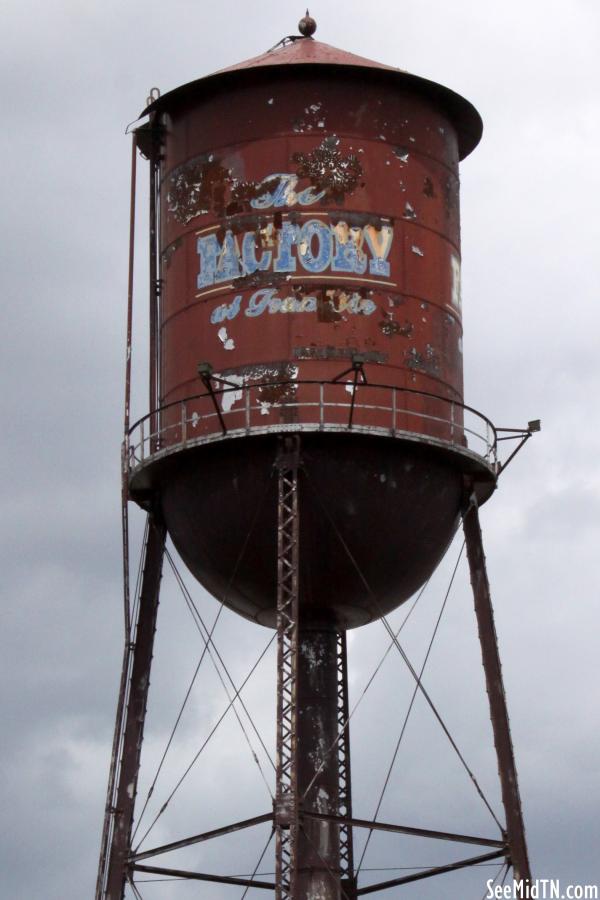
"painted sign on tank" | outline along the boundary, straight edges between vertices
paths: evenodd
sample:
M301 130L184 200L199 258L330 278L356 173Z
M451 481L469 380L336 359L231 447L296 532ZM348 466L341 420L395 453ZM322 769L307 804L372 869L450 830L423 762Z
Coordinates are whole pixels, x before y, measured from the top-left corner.
M391 224L382 224L378 229L370 223L359 227L341 219L334 224L315 216L302 223L284 219L279 228L272 222L259 229L248 230L240 235L228 228L221 241L214 231L198 236L196 248L199 259L197 286L199 291L259 272L271 272L277 274L305 273L314 275L329 272L350 275L366 275L379 279L390 279L390 257L395 232ZM307 206L319 201L325 192L315 193L312 187L296 193L294 189L298 181L296 176L276 173L263 180L269 184L277 184L276 188L251 201L252 206L261 209L299 204Z

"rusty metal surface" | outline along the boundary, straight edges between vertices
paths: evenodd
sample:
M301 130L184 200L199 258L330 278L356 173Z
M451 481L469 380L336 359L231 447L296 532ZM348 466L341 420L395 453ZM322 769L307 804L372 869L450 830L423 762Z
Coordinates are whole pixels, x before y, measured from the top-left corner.
M238 878L178 869L136 864L132 866L132 870L137 872L156 875L162 875L172 879L193 880L220 884L224 884L256 889L275 890L275 882L265 882L252 879Z
M339 900L341 872L340 845L340 827L336 822L311 818L305 814L311 812L337 815L339 808L340 771L338 754L326 752L335 745L338 734L338 636L335 628L314 626L314 611L304 609L299 632L298 697L298 788L302 803L302 817L298 845L297 890L293 900L307 900L318 897L328 900Z
M498 475L493 424L463 404L458 163L481 139L481 119L469 103L445 87L312 40L315 23L306 13L300 38L285 38L281 47L159 97L146 110L151 120L136 133L136 144L150 160L150 412L126 438L122 472L131 497L156 512L148 535L136 636L125 652L115 749L110 790L96 900L121 900L134 872L273 890L279 900L345 900L509 855L518 877L529 878L529 866L476 503L463 516L507 820L507 842L352 819L346 629L375 620L410 597L432 573L459 524L466 477L479 501L490 495ZM134 854L131 835L166 527L181 556L197 579L235 612L278 631L276 795L273 812ZM351 844L354 827L491 846L494 852L357 889ZM275 883L146 865L139 861L272 820L276 841ZM128 430L131 314L129 305L125 424ZM484 435L470 427L472 413L484 424Z
M374 574L379 600L387 610L398 604L430 574L455 530L459 508L460 470L472 472L478 457L469 447L463 416L458 165L469 130L456 112L471 106L440 88L305 38L155 101L151 113L162 128L160 183L160 414L151 420L150 442L160 456L197 438L197 458L164 460L150 477L159 494L170 532L187 565L209 590L219 593L243 491L254 492L246 477L261 481L269 467L253 435L308 429L402 435L457 452L444 462L424 448L388 447L364 452L368 470L376 457L383 467L369 478L390 477L383 505L406 538L412 550L401 572L395 559ZM371 486L364 484L363 443L328 438L309 442L324 458L314 464L345 497L335 515L357 542L360 523L376 519ZM274 626L273 531L263 529L249 557L266 564L247 566L229 595L233 609ZM341 572L340 595L321 600L336 627L355 626L376 617L340 547L330 546L327 562L331 572ZM332 543L310 500L306 501L315 534L324 538L309 551L307 560ZM217 450L200 444L210 437L213 418L223 446ZM479 466L490 491L494 480L492 459ZM225 471L238 455L244 458L232 481ZM401 469L413 463L422 475L418 484ZM231 451L225 444L242 435L254 438ZM319 396L318 382L330 384L330 403ZM208 480L219 490L218 508L214 508ZM201 387L207 388L207 404L194 402ZM359 553L368 566L369 551ZM137 447L129 461L136 467Z
M137 862L193 845L205 842L221 836L226 835L274 820L273 819L273 812L270 813L233 823L229 825L160 846L141 852L134 853L129 857L132 862Z
M423 584L443 554L459 522L462 488L462 472L430 448L361 435L302 433L304 476L300 483L302 557L301 562L300 603L303 610L340 627L356 627L376 619L395 608ZM167 458L160 476L162 510L174 543L188 568L213 596L222 597L236 612L270 627L275 627L277 504L275 484L268 493L277 436L269 435L248 441L226 440ZM375 594L371 598L328 520L323 509L328 511ZM251 530L243 558L236 565L237 555ZM251 526L263 496L264 501L253 530Z
M292 67L313 68L321 72L321 79L336 71L341 78L357 71L365 77L385 79L398 88L411 90L448 111L459 134L462 159L473 150L481 138L482 126L479 114L467 100L444 86L394 67L345 51L322 42L310 38L305 40L297 40L179 87L165 94L146 108L141 115L151 112L160 112L184 100L191 94L197 95L210 91L218 91L221 86L229 87L250 76L256 78L265 72L273 82L280 76L278 70Z
M506 844L505 840L490 839L476 836L431 830L396 824L353 818L332 816L311 812L304 815L324 820L335 821L341 825L345 823L359 829L367 829L371 831L381 831L416 836L429 839L478 845L506 849Z
M357 897L368 894L381 891L448 873L464 868L480 865L502 858L505 855L503 850L493 852L458 861L413 874L367 886L357 890Z
M437 446L446 452L464 472L477 471L479 479L495 481L500 465L497 456L496 429L489 419L474 409L456 401L406 388L336 379L330 382L264 381L252 386L240 386L212 379L205 381L206 392L165 406L158 412L159 426L157 431L152 430L156 415L149 414L136 422L127 437L125 451L133 489L139 470L170 454L215 441L289 430L335 432L348 435L362 433ZM303 387L302 400L297 399L297 386Z
M513 747L492 605L490 588L488 579L476 498L471 495L463 513L463 524L484 669L502 793L502 798L506 816L506 830L509 854L514 870L515 879L530 882L531 876L519 788Z
M375 380L462 400L462 344L458 194L458 153L456 133L447 117L418 96L386 86L336 79L326 81L294 70L276 83L254 85L251 96L242 88L173 110L166 116L161 215L162 285L162 404L196 393L198 362L210 362L215 373L246 386L286 373L291 380L331 379L341 371L340 356L348 348L367 357L378 370Z

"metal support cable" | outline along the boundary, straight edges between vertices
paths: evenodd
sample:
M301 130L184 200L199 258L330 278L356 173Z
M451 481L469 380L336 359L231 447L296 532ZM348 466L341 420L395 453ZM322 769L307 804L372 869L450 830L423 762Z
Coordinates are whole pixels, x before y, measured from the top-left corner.
M144 814L147 808L148 804L166 755L170 747L175 731L178 726L184 708L187 702L188 697L205 655L212 640L216 626L220 617L230 590L246 551L250 539L253 533L265 500L269 490L272 474L270 473L264 490L257 505L249 528L245 536L228 581L224 594L219 600L219 608L201 655L198 665L191 684L168 742L164 753L146 798L144 805L133 834L133 838L137 834ZM174 564L168 549L165 553L172 567ZM233 702L231 701L224 714L217 724L217 727L231 707ZM138 586L141 578L142 564L140 560L140 567L138 573ZM240 692L236 691L233 701L238 697ZM183 596L190 595L186 588ZM176 571L176 578L180 579L179 573ZM136 588L136 599L139 593L137 586ZM149 832L148 830L142 839L142 842ZM146 530L150 526L146 522ZM152 828L156 820L156 818L150 827ZM181 586L185 587L181 579ZM214 732L211 732L210 738Z
M374 604L380 612L381 621L415 681L429 706L470 778L478 794L494 820L499 829L503 834L504 830L480 786L474 774L468 765L431 698L419 678L407 655L396 637L383 612L380 605L363 572L339 530L329 511L324 504L318 490L314 489L322 509L342 546ZM312 484L307 474L307 481Z
M254 881L257 876L260 866L275 833L275 829L272 828L266 843L259 857L259 858L250 878L251 881ZM250 886L249 885L245 888L240 900L245 900L247 894ZM274 874L273 872L268 874Z
M372 820L376 822L383 801L409 720L418 692L418 685L422 678L446 607L465 546L465 542L463 541L444 597L424 659L419 672L419 681L415 684L411 698L385 779L375 810ZM373 833L372 828L368 834L356 871L356 877L359 873Z
M242 545L223 595L219 600L221 611L226 601L253 532L271 485L271 480L274 472L270 472L265 488L256 507L251 523ZM211 645L228 677L231 685L235 691L236 687L212 639L212 631L209 633L175 563L167 549L166 555L192 615L197 617L208 636L206 645ZM240 703L249 720L266 755L275 770L275 765L252 719L240 697ZM216 668L209 649L208 651Z
M391 640L378 664L368 679L359 697L355 703L346 720L340 733L328 749L323 759L306 789L303 794L302 799L304 800L316 781L316 779L322 772L329 758L330 754L335 751L341 739L341 734L348 726L354 715L384 663L391 650L394 646L394 642ZM429 578L419 592L410 607L408 612L402 621L395 633L396 637L400 634L426 589L429 583Z
M206 643L203 648L201 655L185 695L161 758L147 794L146 798L131 839L133 843L154 790L159 776L170 748L198 675L207 651L208 643ZM222 604L219 608L211 629L210 635L212 636L221 615L223 608Z
M490 897L490 889L493 889L505 868L508 868L507 863L503 862L498 868L498 870L490 886L486 888L482 897L481 900L485 900ZM494 865L490 863L489 865Z
M170 553L166 550L166 557L169 562L181 589L193 619L207 649L208 654L228 698L232 699L219 668L211 651L211 647L236 695L239 693L226 665L212 638L210 633L180 574ZM238 696L239 702L271 765L275 771L275 764L242 698ZM245 729L234 706L234 712L245 735ZM257 764L260 769L260 764L253 749L251 744L249 744ZM272 798L273 797L268 782L264 779Z
M426 871L434 867L433 863L428 865L412 866L378 867L363 867L362 872L383 872L406 871ZM225 877L236 878L275 877L275 871L257 871L252 873L235 873L229 874ZM495 868L499 870L495 880L496 881L507 865L504 861L499 866L497 862L475 863L471 868L475 869L480 868ZM172 877L172 878L137 879L136 883L151 883L181 881L181 878Z
M135 853L137 853L141 845L146 839L165 810L204 750L233 706L234 701L244 688L254 673L260 663L275 640L276 635L273 634L267 644L241 684L238 690L221 715L213 727L205 740L197 752L172 790L167 799L157 814L135 849Z
M133 879L133 875L129 873L127 880L135 896L136 900L144 900L136 885Z
M305 838L317 855L319 859L324 865L334 884L337 886L339 882L339 877L332 869L328 862L323 857L319 849L311 839L309 835L302 825L299 826ZM340 893L343 900L350 900L344 889L340 883Z
M504 830L482 790L473 772L468 765L464 757L453 738L430 696L422 684L414 668L405 652L397 640L394 642L410 672L417 683L418 687L432 711L470 778L478 794L494 820L500 831L504 834ZM381 621L390 635L394 634L384 616Z

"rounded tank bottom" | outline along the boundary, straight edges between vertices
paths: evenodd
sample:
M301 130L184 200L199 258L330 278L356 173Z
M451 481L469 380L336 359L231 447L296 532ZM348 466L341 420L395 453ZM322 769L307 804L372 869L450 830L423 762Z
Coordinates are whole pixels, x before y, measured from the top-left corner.
M299 581L301 621L350 629L373 621L397 607L417 591L435 569L458 526L462 491L462 473L450 456L420 445L358 435L309 434L301 436L301 468L299 474ZM273 628L276 623L277 565L277 437L267 436L222 442L176 453L154 465L152 479L171 538L190 571L210 593L244 617Z

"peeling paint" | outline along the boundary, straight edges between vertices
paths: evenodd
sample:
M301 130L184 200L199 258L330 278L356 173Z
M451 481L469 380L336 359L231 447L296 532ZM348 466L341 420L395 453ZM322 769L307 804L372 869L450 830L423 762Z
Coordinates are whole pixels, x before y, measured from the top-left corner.
M438 355L431 344L427 344L425 350L425 354L420 353L415 347L411 347L405 355L407 359L407 365L410 369L424 372L430 375L439 375L440 369L440 361Z
M427 197L431 199L435 197L434 185L432 179L428 176L424 177L423 190L423 194Z
M225 350L235 350L235 345L233 339L228 337L227 330L225 327L221 327L217 333L219 338L223 344Z
M196 280L197 289L201 291L216 284L223 284L267 272L279 275L298 272L298 264L310 275L323 273L329 269L334 273L365 274L386 278L391 278L389 258L393 245L394 227L379 220L374 223L370 221L361 228L342 220L330 224L315 218L298 225L288 219L282 221L281 227L275 231L266 226L258 230L262 253L257 257L257 233L254 228L238 235L230 228L225 231L221 241L215 232L197 237L196 250L199 260L199 269Z
M320 346L312 346L298 346L294 347L292 352L295 359L302 360L314 359L319 360L351 360L354 355L360 351L356 346L348 347ZM383 363L387 362L389 358L389 354L378 351L368 351L360 350L366 362Z
M313 150L307 153L293 153L292 160L298 164L297 175L301 178L308 178L313 186L324 193L327 197L342 202L346 193L352 193L356 188L363 173L362 166L357 158L352 152L344 156L338 148L340 140L335 134L326 138Z
M461 269L460 260L456 255L452 254L450 259L451 269L451 303L460 313L462 304L461 297Z
M414 326L407 318L402 325L389 317L378 324L383 334L389 337L396 335L408 338L412 336Z
M266 312L270 314L303 313L317 313L319 321L338 321L343 313L353 315L372 315L377 305L360 291L348 291L344 289L323 289L311 294L305 294L299 286L293 293L283 297L278 294L277 288L263 288L254 292L245 301L244 316L254 318L261 316ZM242 310L243 295L239 294L229 303L221 304L213 309L210 316L210 324L219 324L227 320L234 320ZM227 350L235 348L233 342L227 344L227 333L225 328L220 328L218 335Z
M420 248L416 245L412 245L411 247L411 251L416 255L421 256L419 257L424 257L424 253L421 248Z
M203 154L175 170L170 176L167 197L167 209L179 223L186 224L197 216L213 211L218 215L225 215L225 186L232 176L231 170L225 167L212 155Z
M398 146L393 148L393 153L402 163L406 164L409 159L409 152L407 148Z
M242 388L246 382L246 380L243 375L228 374L225 379L229 382L240 386L240 390L226 390L221 396L221 408L224 413L228 413L236 403L240 401L243 396L243 392Z

